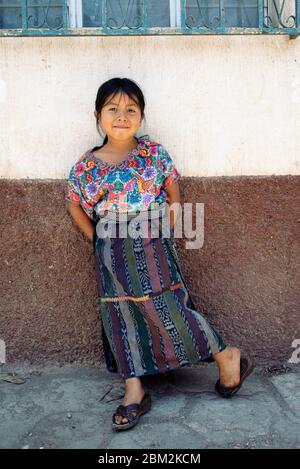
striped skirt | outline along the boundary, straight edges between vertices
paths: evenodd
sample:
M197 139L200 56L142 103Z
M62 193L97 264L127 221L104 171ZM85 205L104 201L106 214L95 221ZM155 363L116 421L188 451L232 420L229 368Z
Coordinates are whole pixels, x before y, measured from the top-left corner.
M114 236L103 236L103 220L99 219L95 227L93 240L99 304L101 317L103 346L107 369L118 373L125 379L132 377L164 373L186 365L194 364L200 361L213 361L213 355L225 349L226 345L218 333L195 307L189 295L187 286L182 275L173 230L167 236L163 235L160 223L157 237L150 237L152 220L140 221L143 229L148 229L149 236L142 235L133 237L129 228L130 220L115 223Z

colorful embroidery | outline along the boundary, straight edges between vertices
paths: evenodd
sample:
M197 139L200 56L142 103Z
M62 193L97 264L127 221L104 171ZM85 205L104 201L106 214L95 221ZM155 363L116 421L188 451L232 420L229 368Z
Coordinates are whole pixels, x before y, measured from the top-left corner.
M150 140L148 134L138 138L138 146L127 155L120 163L112 164L102 161L95 156L92 150L85 152L75 165L71 168L67 182L67 190L65 199L73 203L80 204L89 217L95 220L97 219L96 210L113 210L125 212L151 209L167 200L166 187L179 179L180 175L171 157L163 145Z

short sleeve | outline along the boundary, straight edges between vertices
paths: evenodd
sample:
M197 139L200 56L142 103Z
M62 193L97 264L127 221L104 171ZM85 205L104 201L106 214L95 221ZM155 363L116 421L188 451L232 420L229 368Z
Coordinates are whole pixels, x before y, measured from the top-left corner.
M85 212L89 218L94 219L94 204L88 200L85 187L86 187L86 178L84 177L85 171L84 172L85 164L81 164L82 158L71 168L68 178L65 195L65 202L73 204L80 205Z
M162 163L164 178L163 186L165 188L174 183L178 181L178 180L181 176L176 167L172 158L168 152L163 145L160 145L160 149L159 156L160 154L160 159Z
M78 180L76 176L75 177L74 167L72 167L70 171L69 176L67 180L67 185L65 197L65 200L72 203L79 204L80 204L81 200L81 193Z

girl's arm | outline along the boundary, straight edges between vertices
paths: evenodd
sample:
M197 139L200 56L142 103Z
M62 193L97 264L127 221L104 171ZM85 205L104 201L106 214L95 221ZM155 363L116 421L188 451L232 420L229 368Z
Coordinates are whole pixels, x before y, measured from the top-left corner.
M178 215L178 209L180 202L180 191L178 182L175 182L170 184L165 188L168 198L168 203L170 207L170 228L173 229ZM171 207L174 202L176 204L172 207Z
M88 216L84 211L80 205L80 204L71 203L67 202L66 206L68 211L77 225L80 229L90 240L91 241L93 241L94 226L92 222Z

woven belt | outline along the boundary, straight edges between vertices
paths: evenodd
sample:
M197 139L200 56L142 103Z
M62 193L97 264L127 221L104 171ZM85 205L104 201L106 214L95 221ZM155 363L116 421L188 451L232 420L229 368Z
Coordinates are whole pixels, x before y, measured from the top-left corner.
M182 287L182 285L179 281L179 283L171 285L170 287L163 289L162 290L158 292L154 292L147 295L145 295L141 297L125 296L115 297L98 297L99 302L106 302L127 301L132 301L137 302L146 301L152 298L160 295L168 291L171 291Z

